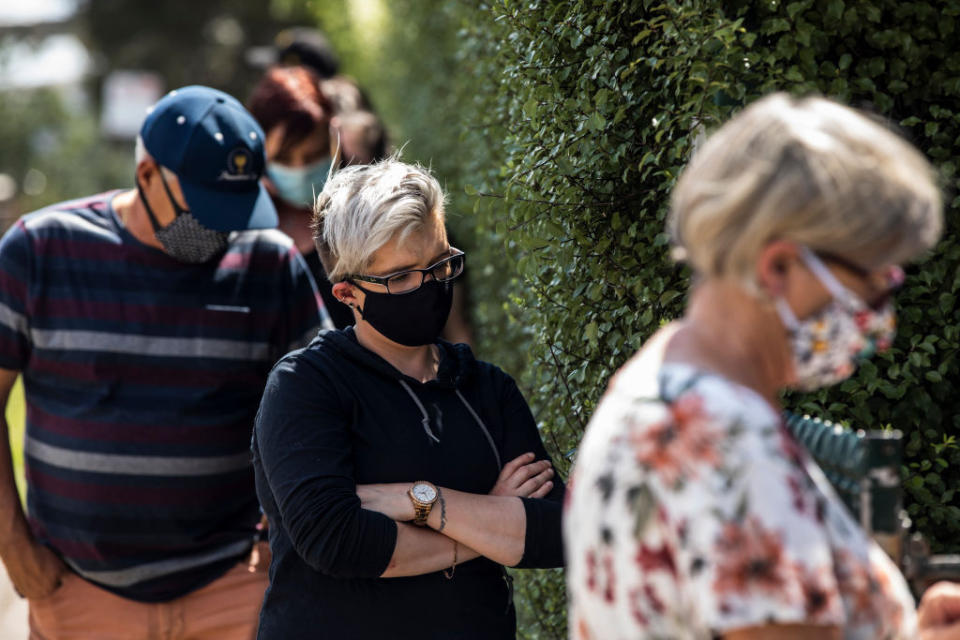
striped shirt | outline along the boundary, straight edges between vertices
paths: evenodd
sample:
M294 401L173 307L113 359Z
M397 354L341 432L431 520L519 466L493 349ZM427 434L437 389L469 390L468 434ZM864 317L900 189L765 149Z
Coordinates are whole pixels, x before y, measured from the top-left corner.
M259 516L249 452L252 425L270 367L284 353L305 343L330 322L305 263L288 238L277 231L248 231L232 235L229 247L219 261L197 265L181 263L159 250L141 243L123 227L110 204L113 192L48 208L22 217L0 240L0 368L22 371L27 403L25 450L28 519L36 538L56 550L77 573L108 590L136 601L164 601L183 595L219 577L247 552Z

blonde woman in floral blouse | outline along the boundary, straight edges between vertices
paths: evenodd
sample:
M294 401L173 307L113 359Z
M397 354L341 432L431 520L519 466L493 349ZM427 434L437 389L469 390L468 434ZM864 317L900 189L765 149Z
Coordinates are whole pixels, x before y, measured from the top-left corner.
M851 375L858 360L890 345L896 325L889 295L904 280L900 265L934 246L942 228L942 205L931 167L918 151L877 123L852 110L821 98L795 99L779 93L756 102L719 130L695 155L675 189L669 226L677 252L697 275L685 318L660 330L612 380L583 441L574 470L565 520L571 635L575 640L755 638L960 638L960 596L955 585L941 584L928 591L918 612L898 569L853 521L821 473L783 427L778 395L783 387L810 390L836 383Z

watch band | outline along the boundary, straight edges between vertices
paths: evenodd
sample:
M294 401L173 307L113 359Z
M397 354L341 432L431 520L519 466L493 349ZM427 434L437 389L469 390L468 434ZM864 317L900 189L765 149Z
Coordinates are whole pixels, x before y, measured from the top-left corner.
M413 522L416 526L426 526L428 518L439 495L439 489L431 483L424 481L417 481L408 491L408 496L413 504L415 516ZM419 484L426 484L433 488L435 498L429 502L424 502L417 498L413 490Z
M420 526L426 526L427 520L432 509L432 503L425 505L421 503L414 503L415 515L414 524Z

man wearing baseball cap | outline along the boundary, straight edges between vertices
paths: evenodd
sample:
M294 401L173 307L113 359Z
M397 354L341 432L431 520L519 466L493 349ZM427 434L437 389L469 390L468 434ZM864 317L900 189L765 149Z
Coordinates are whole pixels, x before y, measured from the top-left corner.
M249 455L251 428L268 372L279 356L306 343L329 320L304 262L287 237L274 230L277 213L259 180L264 169L263 132L237 100L211 88L193 86L170 92L149 111L138 138L134 189L111 192L53 206L23 217L0 239L0 390L6 398L19 372L28 402L24 454L27 482L26 514L22 511L12 477L5 421L0 420L0 555L17 590L30 601L31 638L182 638L251 639L268 577L248 562L259 516Z

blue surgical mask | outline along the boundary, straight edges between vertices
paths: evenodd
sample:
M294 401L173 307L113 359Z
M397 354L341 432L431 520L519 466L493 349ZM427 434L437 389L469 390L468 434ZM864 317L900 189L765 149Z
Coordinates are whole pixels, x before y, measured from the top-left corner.
M313 206L315 194L319 194L323 188L332 164L332 157L326 157L318 161L304 166L293 167L273 162L267 162L266 173L280 198L292 205L308 208Z

